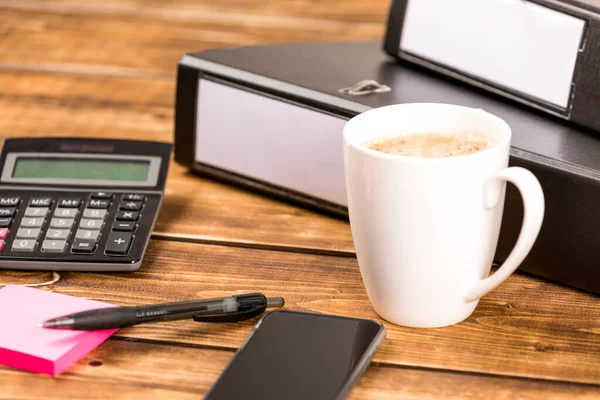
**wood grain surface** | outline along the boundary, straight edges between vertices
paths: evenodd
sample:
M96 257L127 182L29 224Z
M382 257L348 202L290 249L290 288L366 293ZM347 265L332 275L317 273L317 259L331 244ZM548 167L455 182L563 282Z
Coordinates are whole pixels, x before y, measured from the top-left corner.
M328 41L380 39L384 31L388 0L0 0L0 137L55 136L98 137L172 141L176 63L184 53L210 48L298 41ZM368 301L356 262L348 223L190 174L172 162L163 207L143 265L139 272L123 274L0 270L0 284L19 284L126 306L257 291L286 297L287 309L378 319ZM473 315L462 323L448 328L420 330L386 324L387 337L369 369L349 396L353 399L531 399L600 398L600 303L596 297L517 273L483 300ZM59 377L52 378L0 366L0 399L177 399L198 398L205 394L253 327L255 320L237 324L202 324L186 321L143 325L122 330Z
M42 400L48 398L48 393L53 393L56 398L67 398L85 400L106 400L109 394L108 387L117 387L127 400L155 398L160 399L197 399L206 393L233 356L233 352L202 348L179 346L169 346L153 343L123 340L110 340L99 347L57 378L53 378L10 369L0 366L0 376L10 377L12 384L5 390L0 391L0 400ZM459 373L372 364L349 395L349 399L409 399L413 398L444 399L464 398L479 399L513 400L518 392L518 399L529 400L542 398L548 400L570 398L595 400L597 393L593 386L525 379L469 375ZM160 380L156 380L156 371L161 371ZM27 398L24 395L23 387L27 387Z
M513 275L506 283L484 298L472 316L460 324L445 328L424 330L396 326L379 319L368 302L355 258L351 258L181 242L155 240L150 245L142 268L134 274L60 272L60 281L43 289L123 305L133 305L227 295L236 287L235 293L261 292L268 296L283 296L291 310L342 315L380 320L387 328L386 339L375 357L376 362L398 365L600 384L600 305L595 297L522 275ZM120 330L118 336L148 340L235 349L241 344L254 325L255 320L237 324L203 324L187 321L144 325ZM11 283L11 278L0 283Z

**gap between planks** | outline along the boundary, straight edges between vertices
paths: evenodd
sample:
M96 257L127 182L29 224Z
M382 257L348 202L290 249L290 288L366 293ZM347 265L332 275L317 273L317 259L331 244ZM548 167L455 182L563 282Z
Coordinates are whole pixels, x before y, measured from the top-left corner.
M298 253L316 255L331 256L347 258L356 258L356 253L349 251L325 249L283 245L244 241L238 241L214 239L210 239L195 235L160 232L153 232L150 239L167 241L213 245L229 247L243 248L263 250L285 252Z

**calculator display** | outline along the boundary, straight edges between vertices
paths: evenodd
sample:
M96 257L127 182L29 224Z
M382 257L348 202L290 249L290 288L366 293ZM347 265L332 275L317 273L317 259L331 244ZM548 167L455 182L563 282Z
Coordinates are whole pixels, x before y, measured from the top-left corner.
M92 154L33 152L10 152L6 156L0 179L1 182L25 184L60 185L99 187L153 187L157 184L161 163L161 157L152 155L128 155Z
M150 170L150 162L146 160L130 160L96 159L50 158L46 159L30 158L22 157L24 158L17 158L12 174L12 178L42 178L99 180L112 181L123 181L144 182L148 179L148 175Z

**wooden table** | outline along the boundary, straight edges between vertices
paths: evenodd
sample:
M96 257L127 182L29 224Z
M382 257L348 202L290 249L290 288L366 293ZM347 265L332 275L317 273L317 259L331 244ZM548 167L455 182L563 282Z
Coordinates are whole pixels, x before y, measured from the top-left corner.
M0 0L0 136L69 136L172 140L176 61L186 52L208 48L294 41L381 39L389 1L383 0L109 0ZM124 305L212 297L254 291L284 296L290 309L378 319L367 299L354 254L348 223L191 175L176 164L172 164L163 208L142 268L136 273L72 273L0 271L0 284L42 284L42 289ZM384 322L389 332L371 367L350 394L351 399L421 398L426 399L473 398L491 399L542 398L600 398L600 301L597 297L517 273L482 301L469 320L449 328L422 330L399 327ZM209 389L256 322L213 325L185 321L140 326L122 330L56 379L0 366L0 399L198 399Z

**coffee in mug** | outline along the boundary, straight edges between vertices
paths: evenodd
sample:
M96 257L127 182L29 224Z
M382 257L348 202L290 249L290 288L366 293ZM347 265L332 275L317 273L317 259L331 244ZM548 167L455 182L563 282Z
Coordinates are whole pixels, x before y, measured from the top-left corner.
M373 139L365 144L368 148L385 153L405 156L424 157L449 157L466 155L485 150L493 145L487 137L479 133L462 132L455 134L429 133L400 135Z

